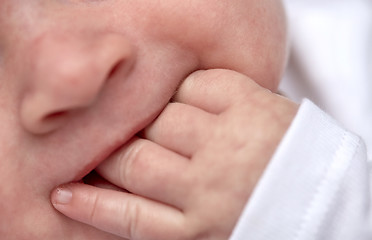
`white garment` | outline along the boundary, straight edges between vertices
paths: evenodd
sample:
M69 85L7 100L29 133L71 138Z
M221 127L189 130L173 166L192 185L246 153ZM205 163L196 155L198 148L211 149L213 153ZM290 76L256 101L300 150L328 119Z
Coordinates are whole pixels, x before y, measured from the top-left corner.
M240 219L231 237L231 240L372 240L372 164L367 155L371 156L372 146L372 0L287 0L293 50L287 74L281 87L281 91L297 102L304 98L309 98L333 117L328 116L308 100L303 101L299 111L259 182ZM351 130L354 134L344 129Z
M289 21L292 50L288 69L281 87L282 93L299 102L304 98L309 98L323 110L339 121L343 126L362 137L371 152L372 150L372 17L372 0L287 0L286 3Z
M371 167L366 160L366 149L361 139L338 126L334 121L308 101L304 101L296 117L255 190L240 219L230 240L368 240L372 240L372 231L371 186Z

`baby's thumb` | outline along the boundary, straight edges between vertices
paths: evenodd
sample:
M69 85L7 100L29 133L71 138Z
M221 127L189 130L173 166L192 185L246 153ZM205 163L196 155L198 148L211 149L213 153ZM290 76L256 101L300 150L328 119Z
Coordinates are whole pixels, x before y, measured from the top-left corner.
M100 188L80 183L73 183L65 185L56 188L51 195L51 202L56 209L65 215L73 219L93 226L104 231L118 235L119 226L115 226L115 218L118 214L118 210L121 206L115 206L120 204L120 201L117 201L118 196L115 196L116 191ZM121 228L119 232L123 232Z
M104 189L89 185L77 183L73 183L56 188L51 195L51 201L54 207L63 214L75 220L85 223L103 231L108 232L121 237L131 239L174 239L177 235L180 229L180 223L182 219L182 214L178 211L169 207L133 194L109 189Z

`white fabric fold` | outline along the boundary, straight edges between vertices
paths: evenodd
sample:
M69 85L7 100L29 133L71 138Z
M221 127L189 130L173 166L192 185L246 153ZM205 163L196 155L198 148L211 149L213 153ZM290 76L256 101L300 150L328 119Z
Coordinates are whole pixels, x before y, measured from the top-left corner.
M263 175L249 201L230 239L235 240L306 240L313 240L322 239L333 240L354 239L363 240L372 239L371 230L371 169L368 165L365 146L360 138L340 127L337 123L308 100L304 100L298 113Z

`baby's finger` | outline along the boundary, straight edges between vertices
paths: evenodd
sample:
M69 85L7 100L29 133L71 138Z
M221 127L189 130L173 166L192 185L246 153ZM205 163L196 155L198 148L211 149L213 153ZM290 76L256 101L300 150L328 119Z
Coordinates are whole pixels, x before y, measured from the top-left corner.
M65 215L75 220L88 224L106 232L112 233L121 237L133 240L156 240L179 239L182 232L185 232L183 225L184 217L182 213L176 209L129 193L99 188L93 186L81 184L70 184L56 189L52 192L51 199L53 206L59 211Z
M197 107L211 113L218 114L225 111L231 105L238 102L256 91L262 89L248 77L240 73L234 71L221 69L214 69L210 70L201 70L194 73L187 77L181 85L173 98L174 102L179 102Z
M144 130L142 134L146 138L182 155L190 158L197 149L210 139L211 130L216 121L217 116L209 113L201 109L189 105L178 103L169 103L167 106L156 120Z
M188 159L145 139L135 138L117 151L101 164L96 170L101 176L110 182L133 193L159 201L181 208L188 190L187 184L189 176L188 172L190 163Z

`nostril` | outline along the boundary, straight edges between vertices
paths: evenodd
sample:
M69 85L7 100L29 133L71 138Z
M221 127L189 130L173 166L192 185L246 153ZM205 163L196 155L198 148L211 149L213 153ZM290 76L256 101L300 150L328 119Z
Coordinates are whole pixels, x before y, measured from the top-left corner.
M65 116L69 113L66 111L56 111L58 112L54 112L49 114L45 116L43 120L45 121L54 120L58 118L62 118L67 117Z
M112 67L107 76L107 79L110 79L116 75L116 74L119 70L123 62L123 60L118 61L113 67Z
M57 111L46 115L47 116L43 117L41 122L40 123L40 129L39 133L46 133L58 128L58 126L62 125L66 120L67 116L69 115L69 111Z
M23 117L24 120L25 118L24 124L25 128L31 133L36 134L47 134L57 129L66 122L67 119L70 114L70 111L61 110L59 111L52 112L48 114L44 114L44 117L38 117L41 115L35 114L23 114L23 116L29 116L27 117Z

